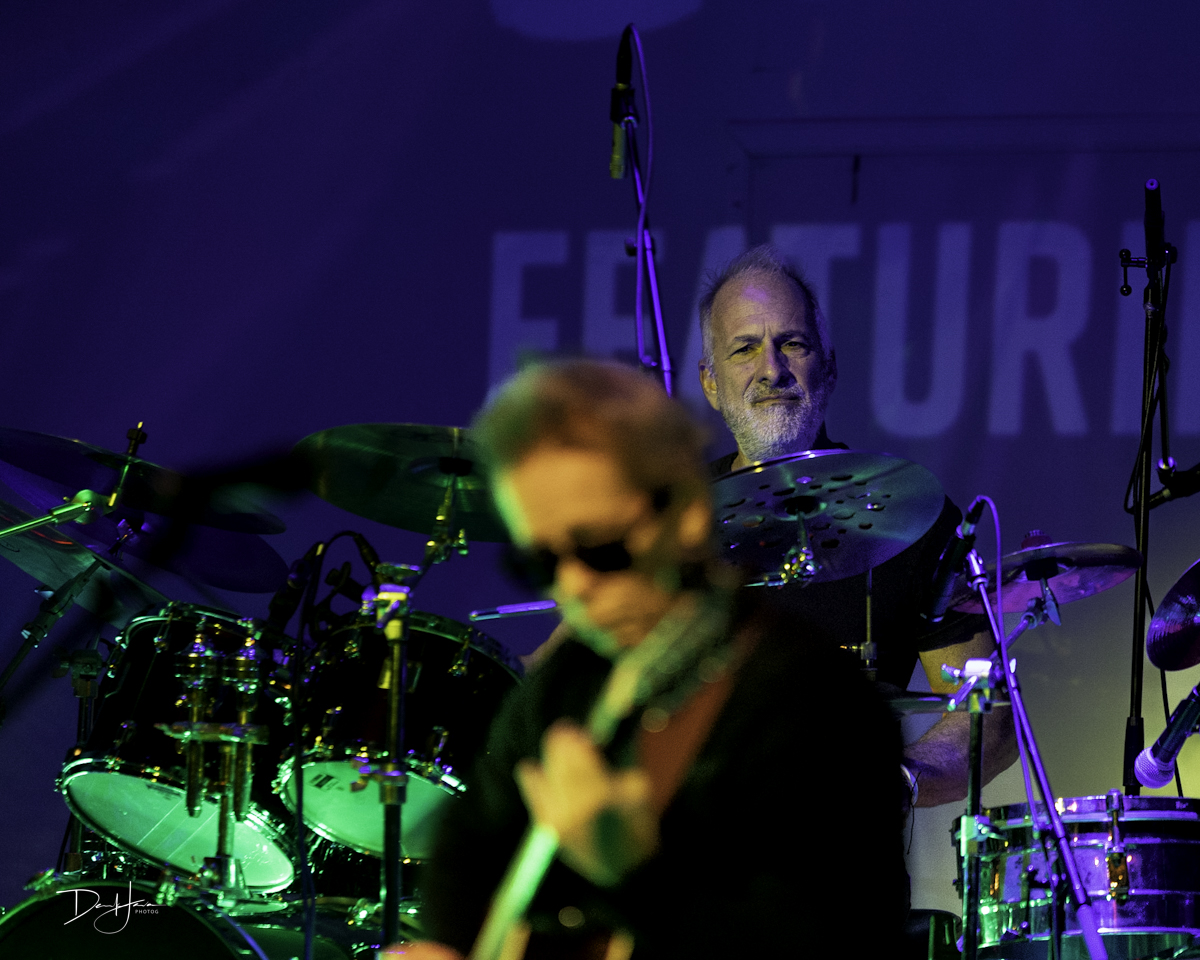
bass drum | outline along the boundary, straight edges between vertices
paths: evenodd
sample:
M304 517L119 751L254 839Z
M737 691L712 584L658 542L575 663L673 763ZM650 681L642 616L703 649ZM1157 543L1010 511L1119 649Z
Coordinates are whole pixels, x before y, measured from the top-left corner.
M1168 797L1126 797L1116 790L1106 795L1057 800L1084 885L1090 897L1111 960L1171 953L1191 944L1194 935L1200 934L1200 800ZM1027 803L985 810L998 836L988 840L982 862L980 908L980 957L1013 960L1048 957L1052 910L1045 854L1034 836ZM1067 900L1063 944L1063 960L1087 960L1074 905ZM1039 816L1044 827L1049 827L1044 811Z
M71 752L58 784L70 808L87 826L129 852L156 865L194 876L217 850L219 796L205 789L199 816L189 816L186 801L186 769L180 743L155 726L186 720L189 713L181 703L182 683L176 676L186 651L204 649L203 665L210 673L211 708L203 720L228 723L236 719L236 692L225 680L238 669L236 654L255 657L261 686L251 723L268 727L268 743L253 748L254 773L248 817L235 825L233 851L241 863L246 885L261 895L287 888L294 878L293 853L285 812L270 790L284 738L283 715L266 686L279 643L264 633L263 625L225 612L173 602L159 611L135 618L122 633L99 688L98 708L91 736L82 750ZM211 784L219 778L219 749L205 743L205 779Z
M498 643L476 629L436 615L416 612L410 614L408 648L408 697L406 701L407 791L402 813L403 855L411 859L426 859L431 853L436 815L443 803L467 788L462 779L474 756L484 745L490 724L505 694L517 684L521 668ZM335 633L316 651L308 685L305 723L303 821L320 836L358 852L380 856L383 848L383 817L378 784L359 778L362 765L386 757L385 738L388 701L386 666L389 643L375 627L356 626ZM295 811L294 761L283 762L277 787L289 809Z
M196 900L169 906L155 903L155 888L147 884L93 881L53 888L9 910L0 920L0 957L16 960L127 960L168 956L173 960L219 960L225 958L272 960L290 960L304 955L304 926L294 921L238 922L218 909ZM358 945L340 931L344 923L319 920L312 957L316 960L363 960L374 955L373 945Z

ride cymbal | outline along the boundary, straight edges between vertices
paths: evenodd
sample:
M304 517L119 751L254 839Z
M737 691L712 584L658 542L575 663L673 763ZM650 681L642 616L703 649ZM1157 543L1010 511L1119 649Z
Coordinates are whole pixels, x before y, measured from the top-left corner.
M1043 543L1003 556L1002 567L1004 612L1024 612L1031 601L1042 597L1041 580L1046 580L1059 605L1088 597L1117 585L1130 577L1141 564L1141 557L1135 549L1120 545L1079 542ZM962 612L982 614L983 609L965 574L960 574L951 595L951 608ZM986 566L990 583L994 583L995 562ZM993 586L988 589L991 602L995 604L995 590Z

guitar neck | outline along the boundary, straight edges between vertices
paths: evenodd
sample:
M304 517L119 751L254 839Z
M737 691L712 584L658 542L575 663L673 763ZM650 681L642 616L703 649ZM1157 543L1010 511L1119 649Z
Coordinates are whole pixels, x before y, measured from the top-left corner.
M589 713L586 728L594 744L602 749L609 744L621 722L653 695L662 678L678 673L680 664L687 663L691 655L723 630L728 611L721 596L687 597L663 619L639 645L623 652L612 668L602 690ZM484 923L469 956L469 960L500 960L511 931L521 922L559 850L559 838L554 828L533 822L527 830L495 894Z

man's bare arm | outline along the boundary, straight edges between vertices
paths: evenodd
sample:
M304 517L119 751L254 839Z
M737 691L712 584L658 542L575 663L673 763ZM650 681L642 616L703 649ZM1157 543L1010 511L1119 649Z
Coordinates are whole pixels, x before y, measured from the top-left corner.
M918 806L932 806L965 800L967 791L969 740L969 715L964 712L944 715L916 741L905 748L905 763L918 781ZM1017 758L1017 746L1011 712L1008 707L997 707L985 717L983 743L983 771L985 784L1010 766ZM978 633L967 642L920 653L921 661L934 693L951 694L958 688L941 677L941 664L962 668L968 659L990 657L995 647L990 634Z

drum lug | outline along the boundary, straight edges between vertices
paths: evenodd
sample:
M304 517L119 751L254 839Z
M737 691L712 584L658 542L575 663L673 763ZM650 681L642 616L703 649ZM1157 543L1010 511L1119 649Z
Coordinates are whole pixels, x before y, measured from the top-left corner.
M1120 790L1111 790L1105 797L1106 812L1110 818L1110 836L1106 845L1106 864L1108 883L1107 899L1123 903L1128 899L1130 891L1128 869L1128 860L1121 830L1121 817L1125 800Z
M1128 899L1130 891L1128 868L1128 859L1123 844L1118 848L1114 848L1107 852L1106 861L1109 891L1106 899L1122 903Z
M973 856L982 856L986 851L986 844L989 839L1000 839L1000 835L994 828L989 818L982 815L963 816L960 821L960 852L965 855Z
M155 892L155 903L172 907L178 899L178 890L179 878L168 870L163 870Z

